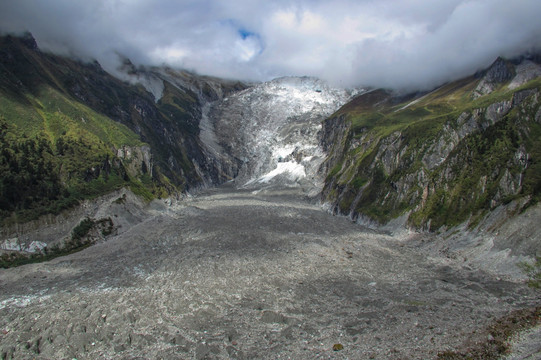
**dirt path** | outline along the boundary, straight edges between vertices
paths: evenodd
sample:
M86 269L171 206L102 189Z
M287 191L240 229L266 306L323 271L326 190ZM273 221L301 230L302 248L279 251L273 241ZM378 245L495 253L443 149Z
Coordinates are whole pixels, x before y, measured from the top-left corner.
M255 194L225 190L211 191L151 217L118 236L78 253L49 262L0 271L0 358L153 359L280 359L423 359L434 358L438 351L456 348L495 318L517 308L529 306L539 301L534 292L522 285L498 280L480 272L462 268L444 259L430 258L407 240L365 230L345 219L332 216L292 193ZM342 344L343 350L333 351L334 344Z

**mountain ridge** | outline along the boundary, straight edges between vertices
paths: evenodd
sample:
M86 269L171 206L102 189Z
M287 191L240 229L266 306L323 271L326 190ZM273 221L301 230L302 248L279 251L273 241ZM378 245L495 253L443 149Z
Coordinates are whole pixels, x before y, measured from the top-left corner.
M535 151L535 144L540 140L535 136L529 136L530 131L537 131L539 79L537 74L541 69L539 64L526 70L519 68L523 61L515 65L499 57L481 77L470 77L444 85L433 91L405 102L394 99L392 93L384 90L377 90L361 95L345 106L326 121L323 143L331 152L325 165L328 175L323 197L333 203L336 212L350 214L354 219L363 207L365 214L384 223L410 209L416 215L410 218L410 225L425 226L430 219L436 218L436 209L423 217L414 210L415 206L426 203L441 187L443 180L428 180L449 156L458 156L461 142L475 136L490 137L497 133L507 139L514 138L514 152L508 158L532 160L520 144L524 142L528 143L528 152ZM368 203L383 205L385 196L393 198L395 192L402 199L381 212L375 207L369 210ZM467 210L458 218L433 223L432 230L444 225L454 225L467 219L472 213ZM516 186L512 192L510 182L503 193L520 196ZM523 117L529 119L526 126L523 121L518 130L513 125ZM534 175L529 168L525 182L531 176L538 183L537 168ZM501 135L501 131L511 131L513 135ZM501 164L502 172L506 174L507 165ZM524 197L537 191L525 190ZM337 127L342 129L342 134L336 134ZM343 144L339 149L333 148L337 144ZM503 199L493 200L500 205ZM492 158L487 153L487 161ZM499 127L509 126L508 130ZM484 140L491 142L498 139Z
M213 89L208 84L212 81L185 73L186 83L171 83L176 74L160 80L163 85L162 96L158 99L139 84L116 78L105 72L97 62L84 62L41 52L30 33L22 37L6 36L0 38L0 96L2 103L0 114L4 119L13 147L26 136L43 138L50 146L52 170L61 181L58 185L68 197L50 198L50 204L32 204L32 197L22 193L10 200L11 204L2 217L15 210L27 213L19 221L50 211L55 211L55 203L73 204L79 199L100 194L124 186L131 186L147 198L162 197L200 187L203 183L197 168L206 165L206 160L200 149L198 134L202 95L215 96L212 92L223 88L224 93L246 87L242 84L212 79ZM4 172L17 172L16 168L11 169L9 159L4 157ZM88 194L79 194L92 186L96 182L95 189ZM109 180L112 171L116 181ZM189 86L190 77L196 80ZM213 176L209 167L207 176ZM66 149L76 149L72 153ZM87 147L95 149L88 152ZM3 190L11 189L10 185Z

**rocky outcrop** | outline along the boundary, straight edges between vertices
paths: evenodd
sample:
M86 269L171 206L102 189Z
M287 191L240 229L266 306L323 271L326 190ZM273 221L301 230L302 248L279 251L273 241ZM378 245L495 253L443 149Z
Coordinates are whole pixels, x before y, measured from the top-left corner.
M516 75L509 84L508 88L512 90L517 88L534 79L537 77L541 76L541 65L531 60L524 60L516 66Z
M344 157L346 150L348 134L350 130L351 124L344 119L344 116L329 118L323 122L320 138L320 143L323 150L328 155L324 163L322 164L321 171L326 174Z
M501 57L498 57L495 62L491 65L484 75L483 80L489 83L503 83L507 81L512 79L515 74L514 67L511 66L508 61L507 61Z
M151 178L153 175L153 159L150 147L148 146L123 146L116 150L116 154L117 158L121 159L123 164L127 171L130 176L135 176L141 174L148 174Z
M515 76L515 70L511 63L503 58L499 57L486 71L477 76L482 76L481 80L473 92L473 96L476 98L490 93L495 90L496 86L497 86L510 80Z

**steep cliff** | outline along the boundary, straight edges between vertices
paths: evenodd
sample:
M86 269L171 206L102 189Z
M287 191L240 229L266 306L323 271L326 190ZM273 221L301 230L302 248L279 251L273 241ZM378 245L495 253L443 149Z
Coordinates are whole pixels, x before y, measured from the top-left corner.
M322 196L334 212L348 215L357 220L384 223L401 216L405 218L409 226L434 230L467 222L473 227L490 211L503 204L520 199L521 206L517 211L536 203L539 199L541 186L541 145L540 74L541 66L527 58L512 62L499 58L490 68L476 76L450 83L426 94L399 97L388 91L376 90L360 95L324 122L321 142L329 154L322 169L327 175Z

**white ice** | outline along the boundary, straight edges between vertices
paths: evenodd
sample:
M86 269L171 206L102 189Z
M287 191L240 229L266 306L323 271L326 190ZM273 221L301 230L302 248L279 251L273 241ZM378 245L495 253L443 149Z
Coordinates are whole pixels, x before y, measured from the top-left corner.
M289 178L294 181L296 181L302 178L306 177L305 169L303 165L297 163L292 161L288 162L284 162L278 163L275 169L257 179L257 182L262 183L267 183L271 181L275 177L282 174L286 175Z

